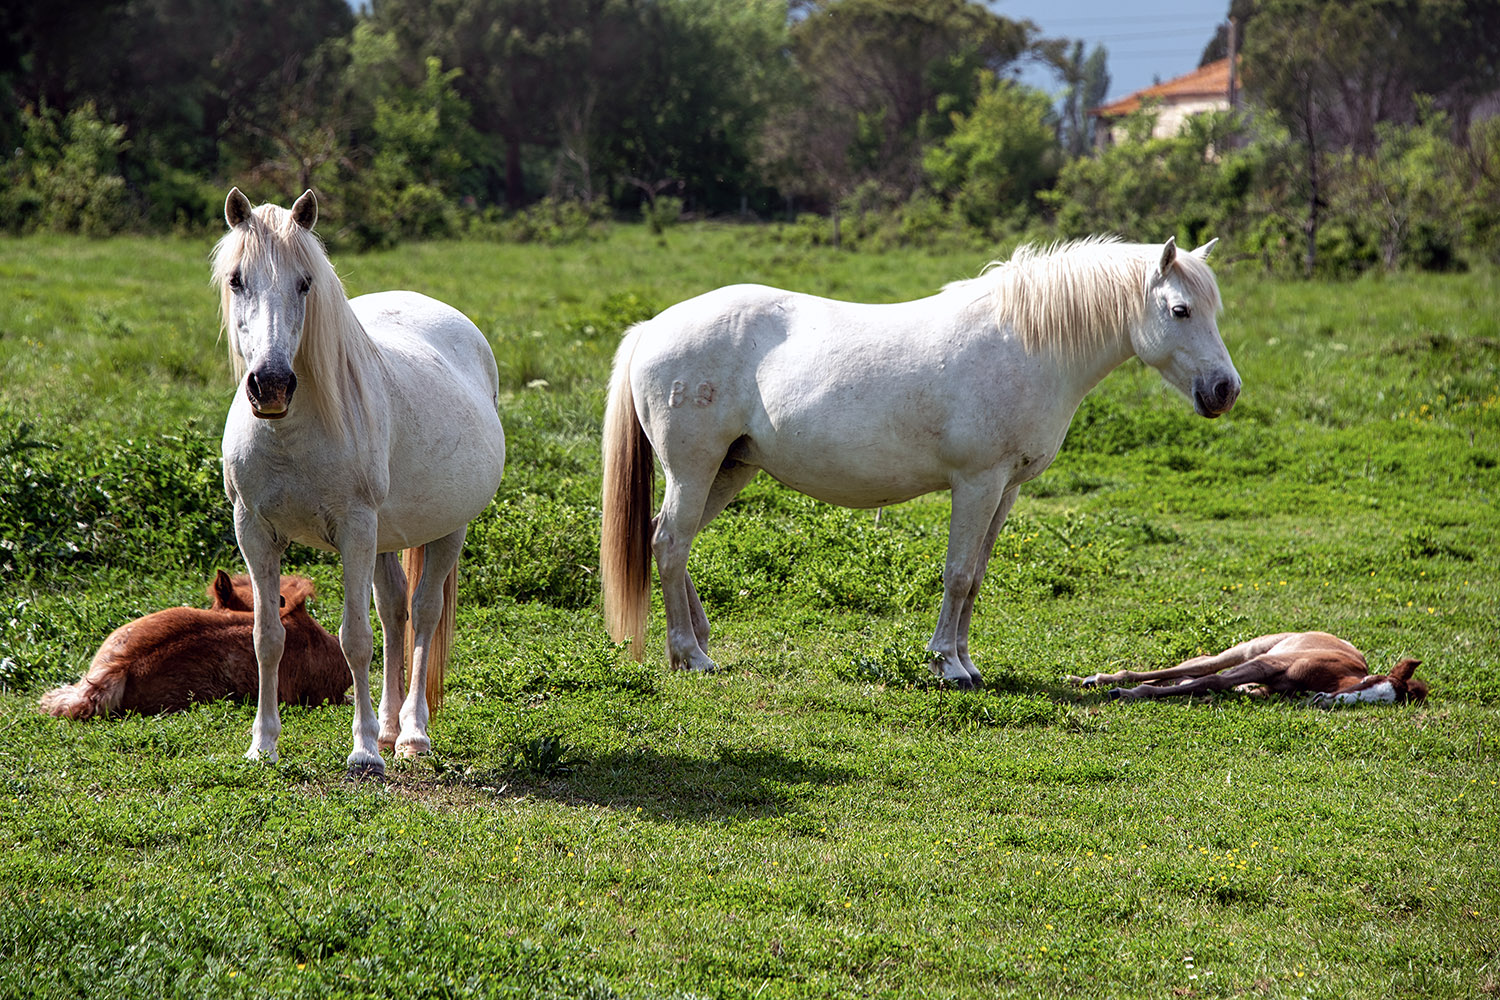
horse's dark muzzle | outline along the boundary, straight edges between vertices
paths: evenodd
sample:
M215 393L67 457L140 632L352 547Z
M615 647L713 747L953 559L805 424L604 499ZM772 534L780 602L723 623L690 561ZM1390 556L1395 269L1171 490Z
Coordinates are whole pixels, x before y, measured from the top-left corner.
M297 378L293 372L288 370L281 372L260 371L249 373L245 385L246 396L256 417L264 419L280 419L286 416L290 402L297 386Z
M1200 415L1211 419L1226 413L1233 407L1240 390L1240 383L1238 379L1228 376L1221 376L1212 380L1201 378L1195 379L1193 390L1193 400L1195 409Z

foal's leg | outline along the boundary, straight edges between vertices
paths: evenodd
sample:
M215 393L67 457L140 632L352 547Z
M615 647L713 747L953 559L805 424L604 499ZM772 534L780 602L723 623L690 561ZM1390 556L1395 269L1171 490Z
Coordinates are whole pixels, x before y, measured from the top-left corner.
M354 690L354 716L351 728L353 746L347 760L350 775L384 775L385 768L378 746L379 725L372 703L368 674L373 651L373 633L369 618L372 586L376 560L376 516L373 510L350 512L338 530L344 590L343 620L339 632L340 643L352 675Z
M405 631L408 618L406 579L398 552L377 554L374 578L375 607L382 627L384 654L382 693L378 710L379 726L378 745L381 750L394 749L400 730L398 712L403 698Z
M426 686L433 640L442 618L444 582L460 558L467 526L437 540L426 544L421 577L413 594L411 612L415 639L408 692L400 710L400 734L395 744L397 756L414 757L431 751L431 742L428 734L429 710L426 699Z
M990 529L998 514L1006 491L987 481L962 481L953 484L947 556L944 571L944 594L936 628L927 649L934 654L933 670L962 690L982 685L982 678L959 654L959 631L964 609L984 565L981 553L990 537Z
M1280 672L1279 664L1259 659L1252 659L1219 672L1212 673L1171 685L1145 684L1130 688L1114 688L1109 693L1109 697L1122 700L1156 699L1191 696L1196 694L1228 690L1243 684L1261 683L1271 679Z
M285 629L281 622L279 577L280 561L284 549L266 524L240 504L236 503L234 513L236 537L251 578L254 601L253 641L258 669L257 709L252 729L252 743L245 755L248 760L263 760L273 763L278 759L277 743L281 729L279 714L279 667L285 643Z
M988 530L987 537L978 555L979 561L969 593L961 608L957 632L957 652L961 661L969 670L977 683L981 683L979 671L975 668L968 651L970 625L973 609L999 534L1017 495L1018 486L1011 486L1002 496L1001 501Z
M1262 636L1240 643L1218 654L1190 658L1173 667L1149 671L1136 671L1124 670L1110 674L1095 674L1085 677L1068 676L1068 680L1085 687L1091 687L1125 683L1137 684L1171 680L1184 677L1200 677L1215 673L1248 661L1267 652L1283 640L1296 633L1276 633Z

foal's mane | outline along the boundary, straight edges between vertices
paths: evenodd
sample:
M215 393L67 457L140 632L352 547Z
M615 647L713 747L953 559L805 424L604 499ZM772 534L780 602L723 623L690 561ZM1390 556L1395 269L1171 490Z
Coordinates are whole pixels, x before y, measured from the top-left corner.
M303 392L307 394L323 426L337 439L347 436L351 411L371 427L373 402L363 380L379 370L383 359L350 308L346 292L318 236L296 222L290 211L269 203L255 208L248 218L223 236L212 252L212 279L220 291L220 317L227 339L236 380L243 379L245 364L234 325L229 322L231 298L230 276L245 265L268 265L273 272L290 267L311 278L302 337L293 365Z
M975 286L987 292L996 321L1017 331L1028 353L1050 348L1075 358L1090 355L1126 334L1143 317L1147 287L1159 264L1161 246L1125 243L1114 237L1093 237L1043 248L1023 244L1007 261L990 262L978 278L951 284L947 287ZM1218 311L1222 303L1213 273L1200 257L1178 250L1172 267L1197 306Z

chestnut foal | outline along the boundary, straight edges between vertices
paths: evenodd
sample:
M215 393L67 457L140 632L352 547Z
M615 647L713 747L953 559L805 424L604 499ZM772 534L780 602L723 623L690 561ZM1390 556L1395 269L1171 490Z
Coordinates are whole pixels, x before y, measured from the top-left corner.
M1311 704L1326 707L1364 702L1386 703L1424 700L1428 692L1426 683L1411 676L1421 660L1402 659L1388 675L1369 675L1364 655L1349 642L1325 632L1287 632L1264 635L1239 644L1217 655L1195 657L1171 668L1144 672L1126 671L1082 677L1068 676L1068 680L1085 687L1134 682L1139 686L1111 688L1110 698L1130 700L1188 696L1256 685L1270 693L1284 695L1312 694Z
M152 714L185 709L191 704L231 696L247 699L256 695L259 677L253 642L253 595L248 575L232 577L220 570L208 588L211 609L180 607L154 612L116 629L102 644L84 677L77 683L50 691L39 699L41 712L76 719L125 712ZM337 640L310 616L305 603L314 593L314 585L306 577L288 576L281 578L281 620L288 636L279 679L279 700L286 703L341 702L353 679Z

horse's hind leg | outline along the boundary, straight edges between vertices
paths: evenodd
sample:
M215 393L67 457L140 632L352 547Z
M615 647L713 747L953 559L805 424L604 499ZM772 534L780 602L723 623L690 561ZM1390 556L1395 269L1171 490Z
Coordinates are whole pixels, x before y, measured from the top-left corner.
M431 742L428 734L429 708L426 698L427 681L435 637L443 615L444 582L460 558L467 526L426 544L421 575L411 600L411 614L414 639L410 684L399 714L400 732L395 744L397 756L409 757L431 752Z
M405 632L408 619L406 592L406 579L398 553L390 552L377 555L374 582L376 612L382 626L384 657L382 692L378 710L379 724L378 746L383 750L393 750L400 732L399 709L404 695L405 651Z
M730 460L722 465L711 486L703 514L699 521L698 532L725 509L759 471L757 467ZM684 575L693 628L699 646L706 650L710 635L710 628L708 620L689 573L685 570Z
M686 481L674 475L669 466L667 470L663 504L655 523L652 544L662 588L667 630L667 649L671 666L709 672L717 668L700 644L694 618L694 597L690 597L686 567L691 545L703 517L711 483ZM700 625L706 630L707 622L704 616ZM700 603L697 614L702 615Z

